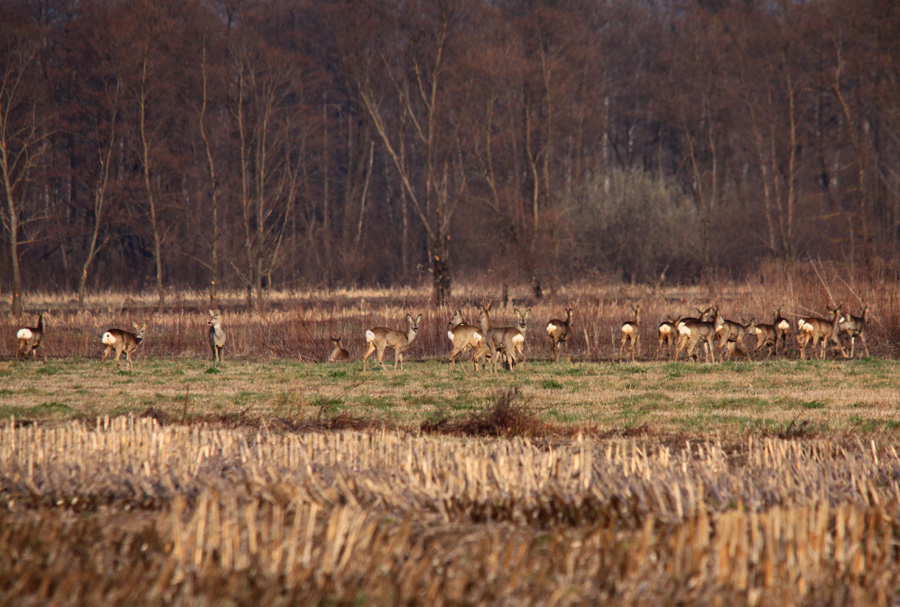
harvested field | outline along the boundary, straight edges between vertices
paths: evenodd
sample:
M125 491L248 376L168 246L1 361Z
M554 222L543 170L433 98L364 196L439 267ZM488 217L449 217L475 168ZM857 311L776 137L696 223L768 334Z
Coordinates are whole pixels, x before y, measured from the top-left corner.
M590 440L583 437L550 446L523 439L493 440L424 436L389 431L292 434L201 426L160 426L155 420L122 417L93 424L73 422L52 427L6 423L0 436L0 525L4 550L0 551L0 591L6 604L189 605L248 604L371 604L648 605L665 604L752 605L831 604L882 605L897 602L900 457L889 444L750 439L730 444L704 442L664 445L629 439Z

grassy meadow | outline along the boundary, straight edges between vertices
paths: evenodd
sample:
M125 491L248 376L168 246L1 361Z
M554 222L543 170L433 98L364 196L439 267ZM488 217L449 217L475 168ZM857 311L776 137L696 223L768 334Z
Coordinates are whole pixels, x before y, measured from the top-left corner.
M507 308L495 302L498 322L510 322L513 307L532 307L526 363L512 372L473 371L469 362L448 366L447 321L455 308L431 309L425 289L272 293L261 312L247 315L238 296L221 300L228 340L225 362L212 364L205 340L208 303L201 293L178 293L159 311L150 296L97 295L85 311L53 294L32 297L33 311L47 311L47 337L37 361L16 362L14 339L20 320L0 317L7 338L0 346L0 605L595 605L891 605L900 602L900 382L894 344L899 320L891 284L862 287L820 271L710 290L613 285L563 288L539 301L517 291ZM663 319L717 303L729 318L771 320L772 306L783 305L792 318L824 307L833 298L870 304L869 358L800 361L795 342L786 358L714 363L656 360L655 326ZM406 311L425 315L403 371L374 365L362 372L363 331L378 324L401 329ZM100 333L151 319L131 372L100 364ZM560 363L551 362L543 327L567 305L576 309L573 335ZM644 310L639 361L619 361L618 329L634 302ZM472 323L485 289L457 287L458 305ZM353 360L327 364L331 336L341 334Z

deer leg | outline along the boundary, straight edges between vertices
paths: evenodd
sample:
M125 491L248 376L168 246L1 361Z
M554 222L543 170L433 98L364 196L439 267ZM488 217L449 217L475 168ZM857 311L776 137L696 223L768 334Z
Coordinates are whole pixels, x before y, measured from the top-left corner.
M376 349L374 342L368 342L368 347L363 357L363 371L366 371L367 360Z

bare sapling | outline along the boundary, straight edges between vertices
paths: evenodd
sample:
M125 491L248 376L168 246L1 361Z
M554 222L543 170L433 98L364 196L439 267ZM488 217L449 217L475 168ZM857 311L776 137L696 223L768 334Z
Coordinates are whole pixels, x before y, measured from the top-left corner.
M846 352L838 337L840 317L840 304L835 307L827 307L828 319L817 317L802 318L798 320L798 330L796 338L801 349L801 359L806 360L806 347L811 340L814 356L816 352L817 345L822 345L818 356L820 360L825 358L826 351L829 340L837 345L841 352L842 356L846 357Z
M220 310L209 310L210 318L208 322L209 329L208 332L208 339L212 354L212 360L216 362L222 362L224 359L224 348L226 340L225 332L222 327L222 319Z
M632 363L636 358L636 351L639 355L641 311L640 305L635 306L631 306L633 313L633 319L624 322L621 327L621 333L620 360L624 357L626 343L628 343L630 348Z
M334 347L329 357L329 361L333 363L338 362L344 362L349 360L350 358L349 352L342 346L342 336L335 337L331 335L330 339L334 346Z
M490 354L484 333L477 327L465 323L460 309L458 308L449 322L448 334L452 347L449 357L452 369L455 369L456 358L461 354L471 350L473 354L473 369L477 372L477 365L479 361L483 361Z
M655 357L658 361L661 349L665 343L665 352L667 360L671 359L671 356L677 341L678 332L677 327L678 320L670 317L658 325L658 344Z
M384 327L376 327L365 332L367 349L363 357L363 371L366 371L367 360L373 352L377 352L377 360L386 372L387 369L383 361L385 350L391 347L395 352L395 362L394 369L403 368L403 353L413 342L417 336L422 317L421 313L414 320L411 314L407 314L408 328L407 333Z
M133 370L133 364L131 359L131 355L143 341L145 332L148 326L148 322L145 322L139 327L136 322L131 322L136 332L131 332L120 329L110 329L103 333L101 341L105 347L100 364L103 364L110 353L115 350L116 354L115 359L117 368L120 368L120 357L123 352L126 354L126 361L129 371Z
M18 343L18 347L16 355L17 362L21 354L23 360L27 360L28 354L31 353L35 362L38 347L41 345L44 334L44 314L40 313L36 327L23 327L18 330L16 335Z
M849 313L841 316L838 327L841 334L846 334L850 337L851 345L849 357L854 359L855 345L856 338L859 338L864 349L866 358L870 356L866 341L866 328L868 320L868 313L869 309L867 305L863 305L860 316L856 316Z
M568 354L568 340L573 322L574 311L570 308L565 308L565 320L556 319L556 318L550 320L546 328L551 344L551 348L555 362L559 362L560 352L560 344L565 342Z

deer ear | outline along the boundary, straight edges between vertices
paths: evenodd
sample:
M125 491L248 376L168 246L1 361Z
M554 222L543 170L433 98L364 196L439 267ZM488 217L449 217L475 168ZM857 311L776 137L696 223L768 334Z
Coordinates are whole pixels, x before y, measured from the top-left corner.
M412 318L411 314L407 314L407 319L410 323L413 322L413 318Z
M418 314L416 320L417 325L422 319L422 314Z
M207 311L210 313L208 314L213 317L215 316L215 312L211 309Z
M139 329L139 328L138 324L134 321L132 321L132 324L135 329Z

